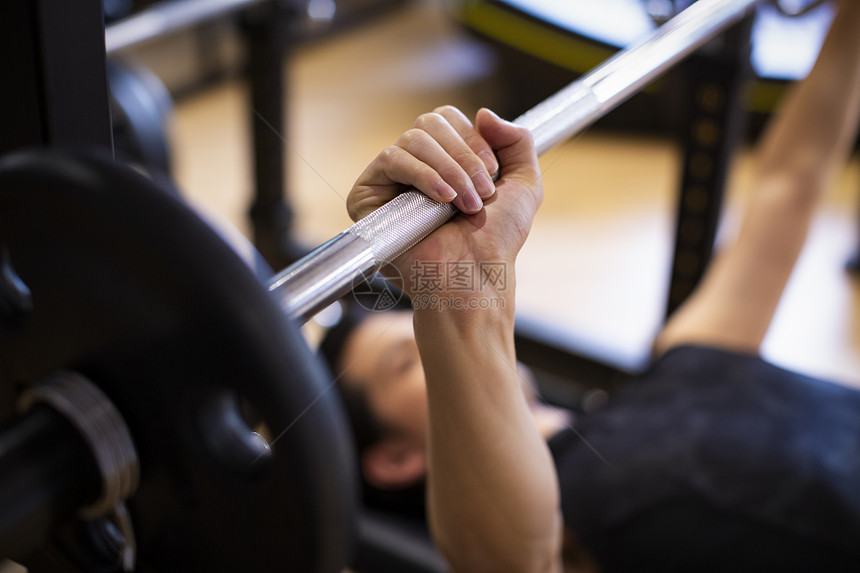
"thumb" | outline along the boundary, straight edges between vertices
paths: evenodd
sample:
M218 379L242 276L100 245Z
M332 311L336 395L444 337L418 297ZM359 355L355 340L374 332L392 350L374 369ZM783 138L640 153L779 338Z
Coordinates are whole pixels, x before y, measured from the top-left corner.
M498 157L502 172L502 176L509 177L513 176L524 181L531 182L535 181L539 178L540 172L532 135L528 129L502 119L496 114L487 108L483 108L478 111L476 118L476 127L481 135L493 149Z

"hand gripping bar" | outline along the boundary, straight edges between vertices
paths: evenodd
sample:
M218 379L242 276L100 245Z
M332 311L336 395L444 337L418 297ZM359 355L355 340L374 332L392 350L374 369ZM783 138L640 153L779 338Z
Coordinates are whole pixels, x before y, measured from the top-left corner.
M706 42L747 15L760 0L700 0L645 37L621 51L515 120L516 124L526 127L532 132L538 155L542 154L602 117ZM454 216L459 211L450 203L438 203L414 189L400 195L281 272L270 281L268 288L288 316L302 323L349 291L357 279L365 278L406 251Z

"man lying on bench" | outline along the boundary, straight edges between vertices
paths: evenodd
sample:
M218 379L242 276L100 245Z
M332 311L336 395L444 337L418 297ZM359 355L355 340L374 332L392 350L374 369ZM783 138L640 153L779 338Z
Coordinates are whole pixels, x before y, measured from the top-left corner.
M860 392L779 369L758 358L759 348L806 235L814 209L853 145L860 108L860 2L843 0L814 70L788 96L761 143L755 191L738 238L713 263L701 285L655 339L652 367L599 411L574 420L533 400L517 366L513 338L516 255L525 241L544 190L530 133L482 109L473 124L458 110L446 106L424 116L360 176L347 201L350 214L357 221L410 185L439 201L453 201L463 213L395 262L415 312L371 314L347 334L322 344L354 414L363 409L365 427L358 429L364 478L379 487L398 488L426 480L428 516L433 537L455 572L641 571L860 571ZM459 289L454 274L426 282L426 269L447 273L475 272L472 289ZM489 176L501 165L501 177L493 189Z

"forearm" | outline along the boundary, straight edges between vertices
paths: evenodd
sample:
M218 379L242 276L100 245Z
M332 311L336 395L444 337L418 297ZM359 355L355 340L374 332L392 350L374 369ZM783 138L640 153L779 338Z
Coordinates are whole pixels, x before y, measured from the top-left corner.
M655 344L658 353L674 345L691 342L721 346L746 351L757 351L768 329L782 293L805 241L809 225L824 192L848 153L855 137L860 111L860 1L850 0L841 4L815 66L806 79L794 86L782 103L760 144L757 173L739 237L712 265L693 297L673 316Z
M815 65L807 79L794 87L777 110L779 116L772 120L759 148L760 177L792 177L815 193L827 186L835 171L845 159L855 138L860 108L860 3L855 0L838 1L838 11Z
M426 380L429 410L428 495L431 528L435 540L456 572L548 572L560 570L561 525L558 486L552 460L528 408L517 373L513 341L513 261L524 242L543 195L540 170L531 133L482 108L476 115L474 125L458 110L445 106L419 118L414 127L369 166L350 194L350 213L359 218L370 205L380 204L410 184L437 201L451 201L451 188L458 197L453 203L462 210L477 189L484 203L464 211L395 261L414 306L414 329ZM494 188L488 175L502 168ZM486 306L488 296L505 304Z
M856 136L860 109L860 1L845 0L838 3L837 12L815 65L806 79L794 86L783 103L761 143L757 180L731 264L737 269L731 275L741 279L725 291L732 291L752 308L767 310L759 313L769 318L760 325L758 336L763 337L777 303L806 239L809 226L823 195L846 160ZM742 312L747 312L742 306L734 305ZM756 281L748 280L753 276L759 277Z
M520 385L513 346L513 310L507 309L459 311L416 311L415 330L427 379L430 420L428 495L431 526L436 540L455 571L555 571L560 565L561 526L557 480L549 452L534 423Z

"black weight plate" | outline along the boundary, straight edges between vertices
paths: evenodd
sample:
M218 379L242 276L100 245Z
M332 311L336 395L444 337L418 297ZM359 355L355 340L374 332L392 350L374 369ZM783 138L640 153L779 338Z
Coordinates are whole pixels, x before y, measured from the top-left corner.
M0 385L26 386L58 369L77 369L97 383L123 413L138 448L142 468L140 488L129 502L139 549L138 571L340 571L348 557L353 521L354 482L353 460L342 417L327 378L296 327L286 320L259 282L228 246L187 207L142 176L104 157L40 151L19 153L0 162L0 248L8 248L14 268L32 292L33 310L20 326L0 328ZM231 397L248 401L275 436L272 457L254 462L256 455Z
M168 137L168 123L172 110L172 101L166 88L152 72L142 66L134 65L111 58L107 63L113 133L118 157L125 161L137 164L148 170L156 170L162 174L169 174L171 165Z

